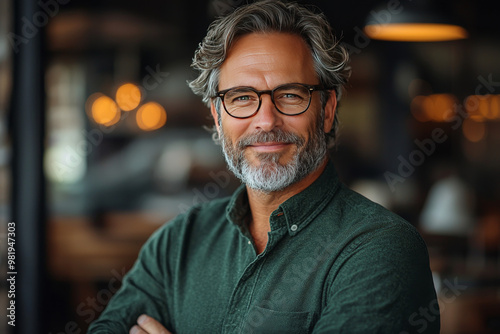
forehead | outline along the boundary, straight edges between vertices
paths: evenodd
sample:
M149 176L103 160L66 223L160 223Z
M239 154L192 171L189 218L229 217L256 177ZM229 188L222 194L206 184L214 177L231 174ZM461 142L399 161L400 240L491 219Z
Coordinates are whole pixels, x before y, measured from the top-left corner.
M317 84L318 82L310 49L304 40L298 35L286 33L274 32L270 33L252 33L239 37L233 44L229 50L226 59L220 69L219 90L236 86L250 86L261 89L269 89L281 84L295 82L311 84Z

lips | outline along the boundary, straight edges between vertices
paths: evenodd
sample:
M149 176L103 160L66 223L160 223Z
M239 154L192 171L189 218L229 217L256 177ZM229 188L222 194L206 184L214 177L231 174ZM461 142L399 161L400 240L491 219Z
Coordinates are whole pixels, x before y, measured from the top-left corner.
M290 143L282 142L264 142L260 143L257 143L249 145L246 146L249 147L257 151L264 152L270 152L279 151L290 145Z
M257 142L259 143L250 144L246 146L272 146L287 145L291 143L283 142Z

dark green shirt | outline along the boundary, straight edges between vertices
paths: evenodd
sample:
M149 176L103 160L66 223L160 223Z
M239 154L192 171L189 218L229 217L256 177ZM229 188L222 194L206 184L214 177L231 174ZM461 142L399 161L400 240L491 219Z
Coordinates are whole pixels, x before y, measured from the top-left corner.
M415 228L396 215L347 188L339 182L333 165L329 164L321 176L308 188L284 202L270 217L271 229L266 249L258 256L244 222L248 212L246 187L240 187L231 198L217 200L195 207L159 229L144 246L136 263L124 280L122 288L115 295L100 318L92 324L89 333L127 333L141 313L145 313L157 319L174 333L387 333L439 333L439 311L430 271L426 246Z

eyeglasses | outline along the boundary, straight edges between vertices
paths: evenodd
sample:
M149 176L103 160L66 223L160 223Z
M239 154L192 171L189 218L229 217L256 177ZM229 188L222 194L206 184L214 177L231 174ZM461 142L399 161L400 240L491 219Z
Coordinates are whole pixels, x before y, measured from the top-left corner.
M311 102L312 92L317 91L330 90L320 85L309 85L298 83L291 83L278 86L272 90L265 90L259 91L251 87L235 87L217 92L214 98L219 97L222 101L225 110L230 116L242 119L252 117L259 111L262 101L261 94L269 94L274 105L279 112L283 114L292 116L304 113L309 107Z

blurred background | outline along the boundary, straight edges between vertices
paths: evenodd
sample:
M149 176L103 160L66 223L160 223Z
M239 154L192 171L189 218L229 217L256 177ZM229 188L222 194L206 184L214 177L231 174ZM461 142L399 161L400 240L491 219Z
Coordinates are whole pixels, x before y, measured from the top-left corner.
M96 319L134 261L142 244L156 228L194 204L230 194L240 184L226 169L219 147L213 143L210 132L203 128L212 124L207 107L190 90L185 82L196 77L189 64L211 21L247 1L239 0L143 1L107 0L0 0L0 305L0 333L84 333L90 322ZM341 125L338 147L331 155L343 182L373 200L398 213L417 227L427 242L441 310L442 333L500 333L500 21L495 2L483 0L397 1L299 1L321 8L351 54L353 75L338 111ZM458 22L468 33L465 39L427 42L387 41L367 37L369 30L363 30L366 23L386 23L414 13L418 4L426 10L418 12L423 20L438 19ZM9 304L8 232L12 231L15 222L16 327L9 326L4 312ZM429 310L409 319L418 331L435 319L436 307L429 304Z

